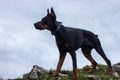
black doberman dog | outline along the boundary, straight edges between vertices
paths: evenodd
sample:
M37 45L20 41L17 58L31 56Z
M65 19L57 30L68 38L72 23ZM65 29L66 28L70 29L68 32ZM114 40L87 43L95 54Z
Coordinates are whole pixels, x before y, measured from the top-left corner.
M75 51L80 48L81 48L82 51L85 57L92 63L92 67L89 69L88 73L92 73L94 70L97 64L95 60L92 58L91 54L91 50L94 49L98 52L98 53L106 62L108 66L108 71L111 76L112 72L112 69L110 60L107 58L101 46L101 44L98 38L98 36L91 32L86 30L74 28L66 27L61 24L61 22L58 22L56 19L56 15L52 7L51 9L51 13L49 13L49 8L47 11L47 16L44 17L41 21L34 24L35 28L39 30L43 30L46 29L50 31L55 37L56 39L56 43L60 53L59 61L57 67L57 68L54 74L52 75L55 76L59 73L59 72L61 68L65 58L67 52L69 52L72 58L73 64L73 72L75 80L78 80L77 62L76 59L76 53Z

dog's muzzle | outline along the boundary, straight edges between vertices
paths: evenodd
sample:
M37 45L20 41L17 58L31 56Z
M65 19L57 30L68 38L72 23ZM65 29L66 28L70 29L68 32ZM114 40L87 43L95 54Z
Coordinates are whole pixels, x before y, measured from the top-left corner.
M36 24L38 23L34 23L35 28L38 29L39 29L38 25Z

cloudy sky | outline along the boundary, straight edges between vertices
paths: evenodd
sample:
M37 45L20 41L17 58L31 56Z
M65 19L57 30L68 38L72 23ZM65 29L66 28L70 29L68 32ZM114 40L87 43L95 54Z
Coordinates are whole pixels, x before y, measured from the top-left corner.
M57 64L59 55L58 50L56 47L54 36L51 35L49 31L40 31L35 29L33 25L34 22L40 21L42 17L44 17L47 13L46 9L53 7L56 13L58 21L62 21L65 26L67 26L79 28L89 30L99 35L102 45L106 54L113 64L120 62L120 31L120 0L68 0L1 0L0 3L0 56L0 77L7 78L11 78L22 77L22 74L29 72L34 64L38 65L47 69L55 69ZM80 48L77 52L78 66L78 68L81 68L86 65L90 65L90 62L85 58L81 52ZM68 54L62 69L67 69L72 70L72 64L70 55ZM105 64L104 60L103 60L93 49L92 54L94 58L98 63Z

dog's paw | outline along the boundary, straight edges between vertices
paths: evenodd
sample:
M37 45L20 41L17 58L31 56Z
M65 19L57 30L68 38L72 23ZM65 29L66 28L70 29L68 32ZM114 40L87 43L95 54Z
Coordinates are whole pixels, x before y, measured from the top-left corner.
M59 75L57 73L52 73L54 74L51 76L55 77Z

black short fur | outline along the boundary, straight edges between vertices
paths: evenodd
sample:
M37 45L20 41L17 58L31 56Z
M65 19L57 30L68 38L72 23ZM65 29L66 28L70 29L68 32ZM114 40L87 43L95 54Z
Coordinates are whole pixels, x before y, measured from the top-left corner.
M101 55L101 57L105 60L108 65L108 68L109 74L112 74L111 62L110 61L106 56L101 46L100 41L101 40L99 40L97 35L89 31L81 29L75 28L66 27L61 24L60 25L58 21L56 21L56 16L54 12L53 8L51 8L51 13L49 13L49 10L47 10L48 12L47 16L46 16L40 21L34 24L36 29L41 30L46 29L48 30L55 36L58 49L59 49L60 55L59 60L56 71L55 72L53 75L54 76L56 76L60 70L64 61L66 54L66 52L69 52L71 56L73 63L73 69L75 80L78 80L77 67L76 53L75 51L80 48L81 48L82 51L85 57L91 62L92 66L89 70L88 72L90 73L93 72L97 64L95 60L92 58L91 54L91 50L94 49L98 52L99 55Z

